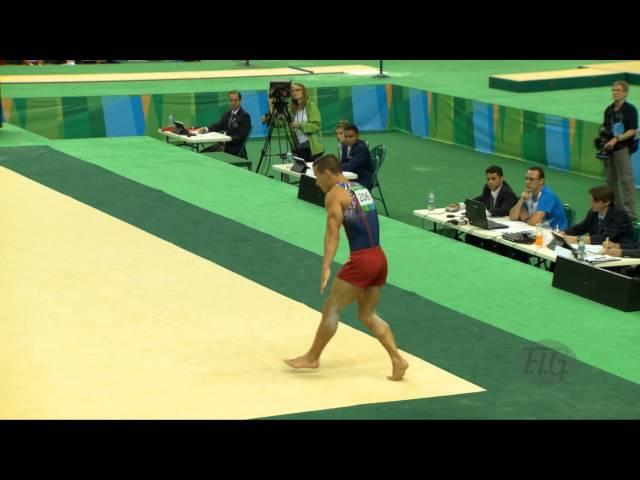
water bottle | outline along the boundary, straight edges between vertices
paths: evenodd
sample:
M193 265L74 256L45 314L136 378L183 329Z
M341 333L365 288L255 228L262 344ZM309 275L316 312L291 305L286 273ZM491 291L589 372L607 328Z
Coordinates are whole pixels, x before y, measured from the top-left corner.
M535 245L538 246L542 246L543 244L543 230L542 225L543 224L539 223L536 226L536 230Z
M428 194L428 209L429 211L433 211L435 208L435 193L432 191L434 190L430 190Z
M169 121L168 126L173 127L174 125L174 118L173 114L170 114L169 117Z
M293 163L293 156L292 152L288 151L286 154L286 162L289 164Z
M583 236L579 236L578 239L578 260L580 261L584 261L585 259L585 244Z

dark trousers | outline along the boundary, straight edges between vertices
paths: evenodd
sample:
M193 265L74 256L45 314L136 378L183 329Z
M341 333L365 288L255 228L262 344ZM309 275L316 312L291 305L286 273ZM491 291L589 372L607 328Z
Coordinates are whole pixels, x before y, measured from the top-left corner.
M637 220L636 205L636 190L632 166L630 150L626 147L619 150L613 151L607 160L604 160L605 172L607 183L609 187L614 193L614 197L616 204L623 205L633 220ZM620 195L619 184L621 183L622 189L622 195Z
M301 147L297 148L295 152L295 156L304 159L305 162L312 162L316 160L318 158L323 155L324 152L314 155L312 155L311 150L309 146L305 146L307 147Z
M295 152L295 156L304 159L305 162L311 162L311 151L309 146L305 147L301 147L297 148Z
M201 151L203 152L221 152L225 150L225 144L220 142L218 143L214 143Z
M243 149L236 146L223 143L215 143L204 149L201 153L208 152L224 152L228 154L240 157L240 154Z

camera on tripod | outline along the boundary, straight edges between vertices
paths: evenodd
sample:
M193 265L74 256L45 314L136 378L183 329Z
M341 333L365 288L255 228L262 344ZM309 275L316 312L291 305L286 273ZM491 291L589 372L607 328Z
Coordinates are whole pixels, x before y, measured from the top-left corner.
M287 103L289 98L291 98L292 88L292 83L289 79L289 81L271 81L270 84L269 97L273 99L274 110L279 113L284 113L287 109Z
M605 145L614 137L612 130L604 125L602 125L599 130L598 135L594 140L594 144L597 150L596 158L600 160L605 160L609 158L610 152L605 149Z
M297 151L298 147L298 139L291 126L292 120L288 107L288 102L292 95L292 80L287 81L271 81L268 96L270 100L270 105L269 110L262 119L262 123L268 126L267 133L264 145L262 149L260 159L256 168L256 172L264 172L265 176L269 173L270 157L276 157L283 159ZM273 153L271 149L272 139L277 139L277 151L280 153ZM263 160L267 160L266 168L263 168Z

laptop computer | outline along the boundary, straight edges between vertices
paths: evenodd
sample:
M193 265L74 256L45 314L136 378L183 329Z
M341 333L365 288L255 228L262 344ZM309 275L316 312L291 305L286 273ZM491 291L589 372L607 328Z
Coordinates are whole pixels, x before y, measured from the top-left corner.
M293 156L292 159L293 159L293 163L291 169L292 173L293 172L304 174L308 168L308 167L304 159L299 157Z
M485 229L497 229L510 228L506 225L488 220L486 216L485 206L483 203L470 199L464 201L466 208L466 215L471 225Z
M573 252L574 256L576 256L577 246L572 245L567 242L563 235L552 230L552 241L547 244L547 248L554 250L556 246L559 246Z
M175 128L173 132L179 135L184 135L188 137L196 135L192 133L184 126L184 124L183 123L178 121L174 121Z

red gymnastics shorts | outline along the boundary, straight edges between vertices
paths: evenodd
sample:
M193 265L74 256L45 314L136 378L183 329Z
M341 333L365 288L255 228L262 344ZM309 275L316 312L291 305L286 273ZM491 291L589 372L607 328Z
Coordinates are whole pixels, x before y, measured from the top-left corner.
M379 246L370 248L358 250L350 253L350 257L337 274L337 278L361 288L366 288L372 286L381 286L385 284L387 275L387 259L382 249Z

